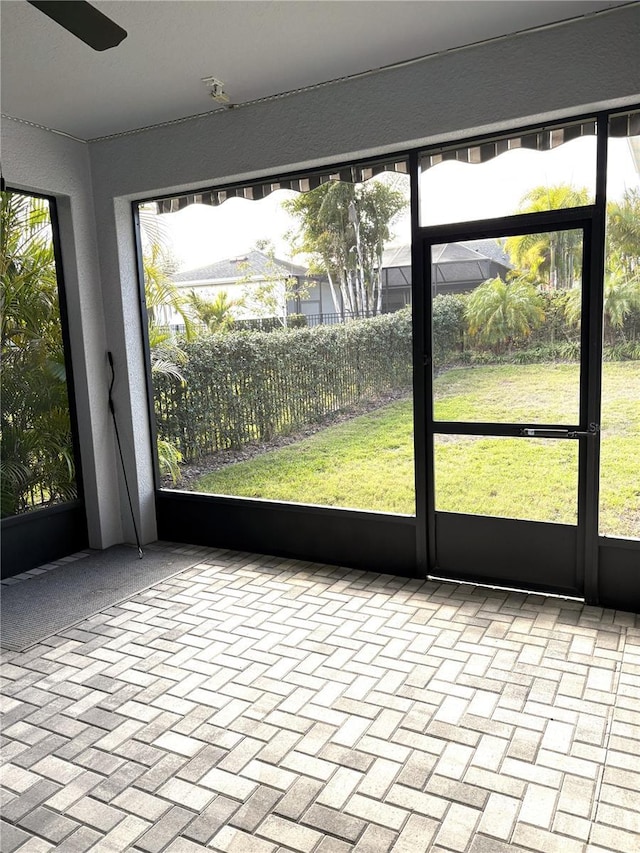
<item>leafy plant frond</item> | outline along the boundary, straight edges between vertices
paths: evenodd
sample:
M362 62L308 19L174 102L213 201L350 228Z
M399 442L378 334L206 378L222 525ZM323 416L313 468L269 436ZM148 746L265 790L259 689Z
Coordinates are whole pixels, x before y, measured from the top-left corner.
M3 517L26 511L38 505L53 503L74 497L76 492L74 463L58 299L57 281L48 202L21 193L1 192L0 198L0 299L2 312L1 353L2 410L0 464Z

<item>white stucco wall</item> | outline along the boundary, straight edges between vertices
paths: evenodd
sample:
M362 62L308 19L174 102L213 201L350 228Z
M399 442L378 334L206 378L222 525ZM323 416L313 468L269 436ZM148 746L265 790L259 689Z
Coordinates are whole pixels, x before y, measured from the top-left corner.
M120 489L120 511L117 520L109 503L116 492L112 441L106 437L104 349L112 349L120 370L117 398L129 471L134 472L134 497L146 542L154 536L152 470L130 202L140 198L392 151L613 107L623 107L640 101L637 49L640 42L640 7L636 4L576 21L449 52L394 69L199 118L91 142L87 147L13 122L3 121L3 168L7 183L66 196L71 214L63 235L64 254L76 253L78 270L74 290L74 357L82 362L85 398L82 409L83 447L90 446L94 470L85 474L97 485L87 499L96 503L92 511L105 546L121 535L131 541L131 531L119 519L127 517L126 498ZM92 224L92 201L87 156L90 162L95 220Z

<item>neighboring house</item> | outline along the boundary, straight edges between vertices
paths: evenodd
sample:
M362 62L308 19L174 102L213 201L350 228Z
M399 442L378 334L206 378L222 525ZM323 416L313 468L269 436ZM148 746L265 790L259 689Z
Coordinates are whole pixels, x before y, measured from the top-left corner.
M272 257L255 248L244 255L173 275L174 284L186 292L193 291L204 298L213 300L221 292L225 292L230 300L237 303L232 311L238 320L268 319L300 314L307 318L308 325L330 324L342 321L342 312L336 312L327 277L310 275L305 267ZM433 288L435 294L469 292L487 279L505 276L512 268L507 255L493 239L438 245L434 250ZM383 282L382 313L392 313L411 303L411 247L406 245L387 249L383 256ZM170 325L181 323L177 315L167 320ZM267 301L259 295L266 289L270 296Z
M187 293L191 291L206 299L214 299L223 291L235 305L233 311L235 317L240 320L280 318L294 314L302 314L308 317L310 325L321 321L324 314L333 315L335 310L327 280L321 276L310 275L305 267L272 257L256 248L241 256L218 261L207 266L181 272L173 276L173 281L176 286ZM177 315L171 322L180 323Z
M382 269L382 313L391 313L411 304L411 245L403 245L386 249L383 254Z
M475 240L462 243L454 243L442 244L434 247L432 285L434 294L463 293L473 290L488 279L501 278L505 280L507 273L514 269L508 256L495 240Z
M454 293L463 293L472 290L488 279L499 277L504 279L512 267L508 256L495 240L475 240L462 243L450 243L434 246L433 256L432 285L434 295ZM383 312L387 313L398 310L411 302L411 246L390 247L383 255Z

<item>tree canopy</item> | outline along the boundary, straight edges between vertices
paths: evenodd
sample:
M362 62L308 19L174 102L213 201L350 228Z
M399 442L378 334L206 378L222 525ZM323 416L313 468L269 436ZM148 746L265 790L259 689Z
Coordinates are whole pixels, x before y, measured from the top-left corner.
M398 214L409 205L404 193L380 181L372 180L358 185L345 182L331 181L284 203L284 208L297 219L297 231L290 236L294 252L303 252L311 256L314 271L327 275L336 312L356 317L373 316L381 312L382 288L382 256L385 244L391 238L391 225Z
M613 341L615 331L623 328L626 319L633 311L640 310L640 190L628 189L621 199L607 203L607 216L604 297L604 326L605 340ZM505 247L516 269L513 275L525 278L541 290L550 292L565 291L565 318L571 325L579 325L582 305L582 240L580 231L569 229L549 232L514 236L505 240ZM551 187L542 186L534 188L522 198L519 209L521 213L586 205L590 201L587 189L562 184Z
M255 250L262 255L266 263L256 271L250 261L246 260L238 264L238 268L243 274L239 281L244 285L241 298L229 304L247 310L260 319L274 319L284 328L288 328L291 317L289 313L289 303L299 298L304 299L308 296L310 283L290 274L285 265L276 258L273 243L266 238L256 242Z
M570 289L581 274L582 264L582 245L581 232L576 230L559 230L547 232L514 236L506 239L505 248L515 266L529 275L529 280L551 291ZM588 189L576 187L566 184L535 187L522 197L518 210L519 213L526 213L577 207L587 205L590 201Z

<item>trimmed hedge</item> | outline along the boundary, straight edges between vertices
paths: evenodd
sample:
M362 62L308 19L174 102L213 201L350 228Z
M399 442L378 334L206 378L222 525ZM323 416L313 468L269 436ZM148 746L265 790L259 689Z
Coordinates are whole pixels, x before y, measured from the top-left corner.
M410 309L340 325L275 331L269 334L247 331L212 334L180 345L189 360L181 369L185 382L180 384L168 377L156 378L154 395L158 438L176 445L186 463L222 449L239 448L250 442L264 442L322 420L331 413L349 408L361 402L374 400L389 392L410 389L412 381L412 338Z
M464 314L466 299L466 295L458 294L437 294L433 300L432 307L432 329L433 357L438 362L442 362L453 353L464 351L466 325Z

